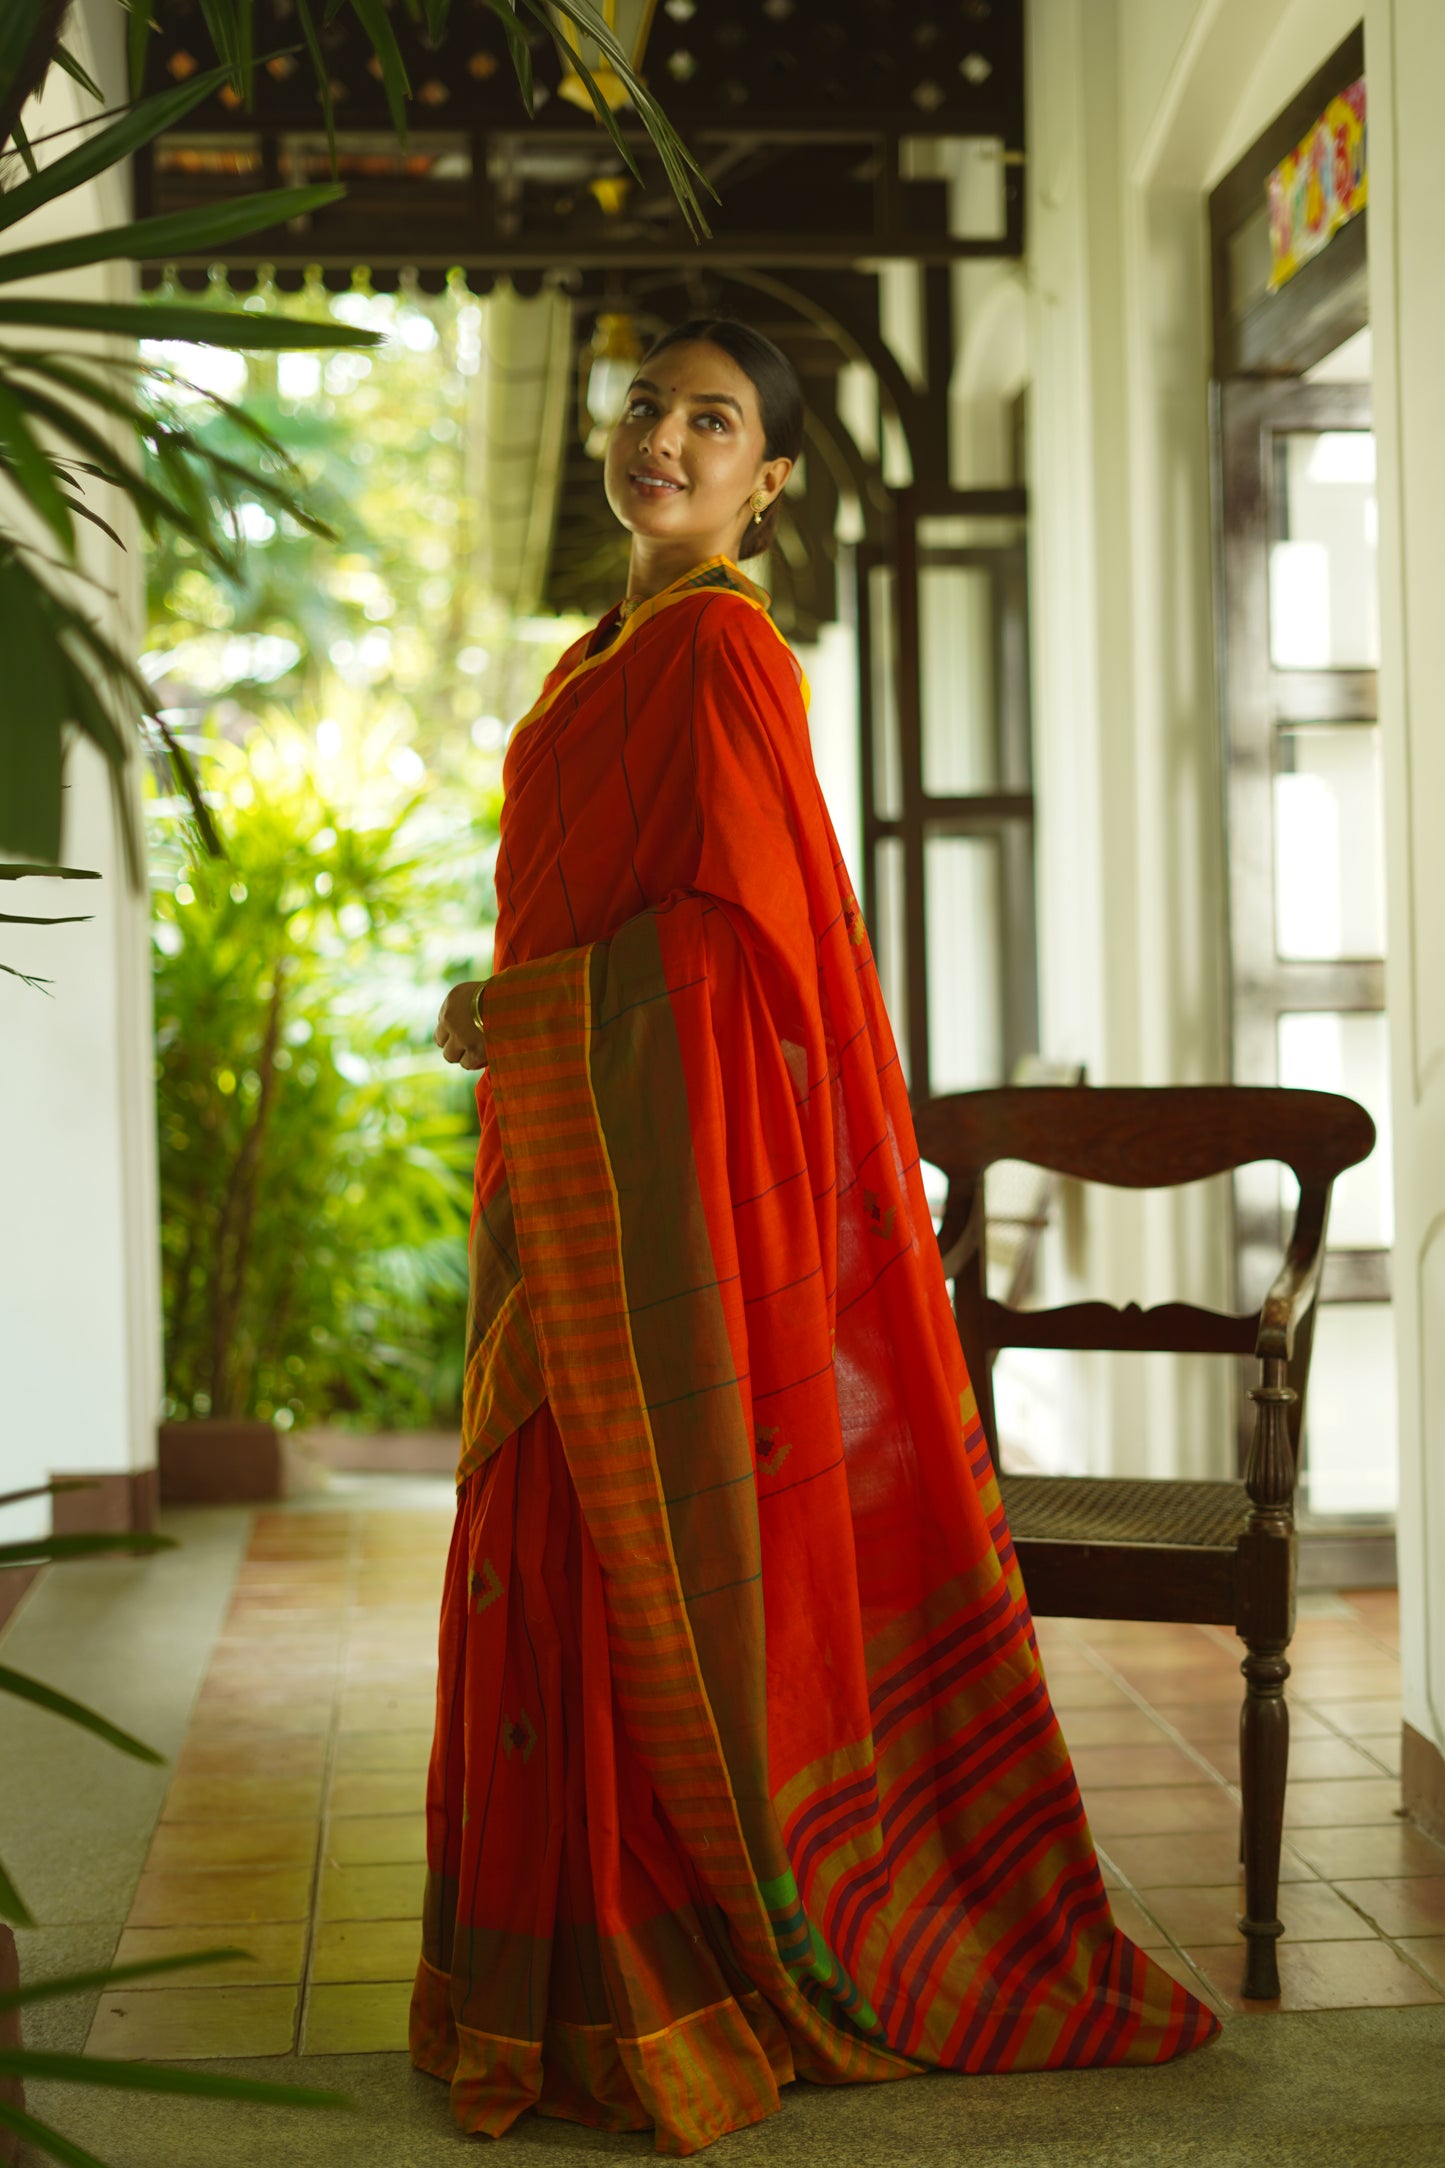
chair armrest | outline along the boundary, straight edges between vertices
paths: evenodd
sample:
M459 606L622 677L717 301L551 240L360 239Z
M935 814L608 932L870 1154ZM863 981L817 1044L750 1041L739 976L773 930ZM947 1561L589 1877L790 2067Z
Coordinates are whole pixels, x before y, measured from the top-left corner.
M1299 1210L1284 1263L1261 1307L1255 1353L1261 1361L1292 1361L1296 1330L1315 1302L1324 1264L1329 1184L1302 1189Z

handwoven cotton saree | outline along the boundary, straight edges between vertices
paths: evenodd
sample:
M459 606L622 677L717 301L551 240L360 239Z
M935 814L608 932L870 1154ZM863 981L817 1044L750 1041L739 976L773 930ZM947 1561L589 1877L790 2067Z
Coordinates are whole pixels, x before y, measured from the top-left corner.
M499 860L496 971L488 987L459 1510L444 1598L437 1734L429 1781L424 1951L412 2007L412 2059L448 2082L462 2127L498 2136L527 2107L607 2129L655 2128L657 2151L684 2155L779 2108L779 2085L1163 2060L1210 2038L1214 2018L1114 1928L1067 1752L1052 1710L943 1282L900 1071L865 932L813 773L800 672L750 582L717 559L643 606L601 651L570 650L508 747Z

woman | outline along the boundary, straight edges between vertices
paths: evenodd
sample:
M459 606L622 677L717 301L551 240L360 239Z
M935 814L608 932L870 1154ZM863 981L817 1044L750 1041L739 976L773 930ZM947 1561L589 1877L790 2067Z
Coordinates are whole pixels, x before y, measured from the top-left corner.
M777 348L740 324L694 321L658 341L644 361L606 455L607 498L632 539L627 597L561 659L506 754L494 977L449 993L435 1034L448 1060L482 1070L460 1503L443 1604L438 1720L429 1784L424 1952L412 2004L412 2060L447 2081L463 2129L500 2135L526 2107L611 2130L655 2127L657 2151L681 2155L776 2111L781 2084L1163 2060L1211 2037L1214 2018L1115 1930L1038 1653L944 1288L900 1072L863 924L813 775L800 670L737 562L764 546L803 434L798 380Z

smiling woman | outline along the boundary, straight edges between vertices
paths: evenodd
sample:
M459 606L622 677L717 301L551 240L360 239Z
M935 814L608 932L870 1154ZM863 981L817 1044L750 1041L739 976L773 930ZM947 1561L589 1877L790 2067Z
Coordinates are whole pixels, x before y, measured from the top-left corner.
M736 559L759 533L799 447L802 398L784 357L741 325L689 323L646 355L607 453L607 498L632 537L628 595L564 655L512 737L504 769L494 977L451 990L436 1031L446 1057L482 1072L458 1511L443 1602L437 1725L429 1781L424 1949L412 2002L412 2059L447 2082L463 2128L500 2136L526 2108L606 2129L653 2128L657 2151L682 2155L777 2111L783 2084L1165 2060L1211 2037L1213 2017L1116 1929L1048 1691L942 1276L906 1095L865 931L811 763L802 674Z

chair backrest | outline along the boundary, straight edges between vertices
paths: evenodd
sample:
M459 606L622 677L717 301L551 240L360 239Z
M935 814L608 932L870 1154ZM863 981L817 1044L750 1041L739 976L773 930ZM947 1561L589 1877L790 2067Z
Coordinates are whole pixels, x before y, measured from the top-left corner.
M1299 1430L1332 1182L1341 1172L1365 1158L1375 1142L1367 1112L1348 1098L1320 1092L1244 1086L1080 1087L1010 1087L951 1095L918 1105L914 1117L920 1152L949 1178L940 1244L955 1285L955 1314L990 1441L996 1444L987 1371L999 1347L1054 1347L1271 1356L1286 1363L1298 1397L1292 1427ZM1282 1276L1261 1310L1239 1317L1176 1302L1147 1309L1088 1301L1049 1311L1020 1311L989 1299L984 1278L984 1173L1003 1159L1025 1161L1082 1181L1136 1189L1170 1188L1268 1159L1291 1167L1301 1185L1299 1206Z

